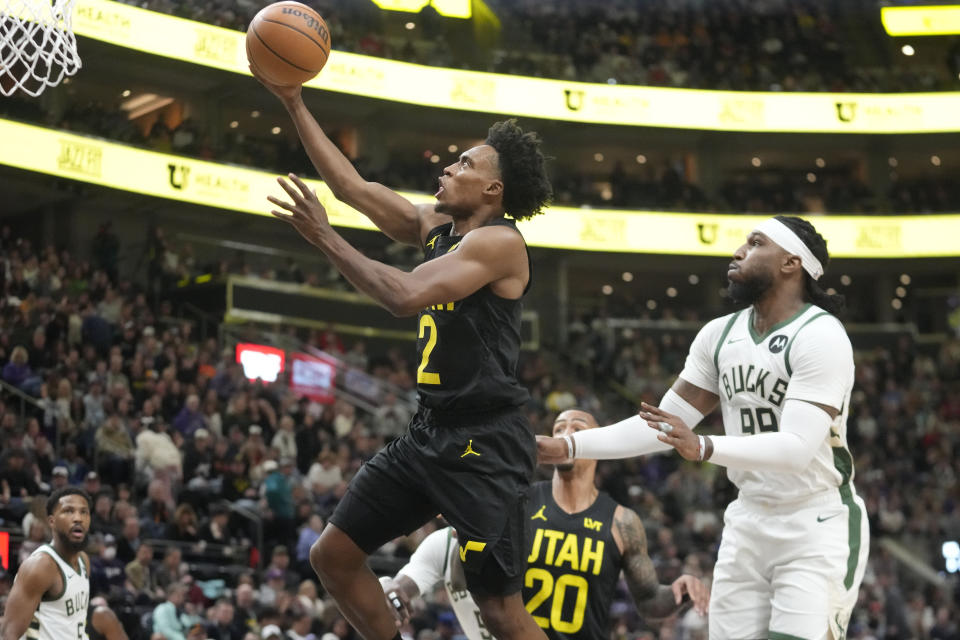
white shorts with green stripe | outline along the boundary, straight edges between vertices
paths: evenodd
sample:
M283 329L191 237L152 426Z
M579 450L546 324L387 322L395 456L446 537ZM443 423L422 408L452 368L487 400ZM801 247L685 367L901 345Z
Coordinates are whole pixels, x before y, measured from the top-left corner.
M728 506L712 587L709 620L709 640L843 640L865 570L869 547L869 529L864 504L848 484L839 489L814 495L801 501L768 503L740 497Z

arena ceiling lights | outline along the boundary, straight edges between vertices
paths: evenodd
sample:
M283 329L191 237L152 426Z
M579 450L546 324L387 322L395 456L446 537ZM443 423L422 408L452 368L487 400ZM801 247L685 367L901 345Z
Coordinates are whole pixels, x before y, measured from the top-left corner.
M644 87L571 82L422 66L333 50L326 68L306 87L429 107L566 121L629 126L748 132L887 134L926 133L960 131L960 93L890 94L738 92ZM241 32L156 13L110 0L78 0L74 23L77 34L130 49L246 75L249 71Z
M885 31L891 36L934 36L960 34L960 5L942 5L938 6L913 6L881 7L881 18Z
M266 196L284 197L272 173L149 151L99 139L0 119L0 164L140 194L269 217L271 207ZM730 256L743 242L749 232L766 216L680 213L551 207L547 213L520 224L526 239L533 246L570 250L713 256ZM864 216L818 216L817 229L830 239L831 256L846 258L923 258L960 256L960 215ZM315 180L305 180L316 191L333 225L362 229L375 229L367 218L334 197L325 183ZM433 203L433 196L421 193L402 193L414 203Z

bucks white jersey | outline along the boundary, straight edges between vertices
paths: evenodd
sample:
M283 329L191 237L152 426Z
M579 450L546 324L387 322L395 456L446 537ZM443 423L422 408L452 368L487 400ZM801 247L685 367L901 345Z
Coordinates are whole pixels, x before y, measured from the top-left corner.
M82 557L78 557L80 572L75 571L48 543L35 550L31 555L46 554L55 561L60 571L63 584L63 591L58 597L48 599L46 595L41 601L25 634L20 640L87 640L86 625L89 596L89 574Z
M398 572L397 577L403 575L414 581L423 597L429 594L437 583L442 581L456 616L468 640L494 640L493 636L483 625L479 610L467 588L461 563L456 561L459 548L453 529L448 527L434 532L425 538L411 557L409 562Z
M771 328L764 336L757 335L752 324L753 308L713 320L700 331L692 345L681 378L699 387L719 395L726 436L745 436L779 430L784 403L790 398L831 406L840 411L810 465L800 473L728 470L728 476L746 497L775 501L795 499L849 484L853 476L852 458L847 448L846 421L854 374L852 348L843 326L835 317L818 307L807 304L797 315Z

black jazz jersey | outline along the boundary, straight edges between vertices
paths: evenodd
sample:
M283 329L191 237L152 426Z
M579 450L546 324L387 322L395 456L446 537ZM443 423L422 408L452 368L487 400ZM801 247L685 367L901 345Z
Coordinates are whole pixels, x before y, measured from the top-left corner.
M528 392L517 381L517 370L521 339L521 323L522 299L512 300L499 297L487 285L464 299L435 305L419 313L417 352L417 382L420 406L440 414L486 412L523 405L528 399ZM427 236L424 263L457 250L463 236L450 235L454 223L448 223L432 229ZM501 218L488 224L516 227L512 221Z
M527 609L550 639L588 640L607 638L610 607L621 569L621 555L612 533L614 514L618 504L608 495L601 491L591 506L585 510L574 514L565 513L554 501L551 481L532 485L527 504L533 536L522 596Z

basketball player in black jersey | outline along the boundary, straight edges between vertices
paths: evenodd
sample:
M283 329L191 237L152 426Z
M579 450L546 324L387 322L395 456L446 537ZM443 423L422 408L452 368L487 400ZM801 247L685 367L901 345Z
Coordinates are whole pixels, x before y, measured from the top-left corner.
M302 101L300 87L278 87L258 78L287 107L310 159L337 198L368 216L391 239L424 248L426 260L410 274L367 258L336 233L315 193L295 176L278 180L291 202L271 197L274 215L286 221L327 256L337 269L356 287L397 316L418 315L418 410L406 434L391 443L357 473L310 555L312 565L346 617L367 640L385 640L399 636L379 583L366 564L366 557L390 539L413 531L440 511L457 530L467 581L487 626L500 640L544 637L525 609L519 594L524 568L525 534L524 501L536 460L535 439L521 409L529 396L515 377L520 344L521 301L531 282L531 269L525 243L511 219L526 219L541 212L552 194L537 136L508 121L491 126L485 143L463 152L440 176L435 204L417 206L382 185L365 181L323 132Z
M709 591L698 579L690 575L682 575L670 585L661 585L648 552L644 527L635 512L619 504L595 486L596 461L579 459L571 463L557 465L552 481L537 483L531 489L527 515L535 531L529 547L522 595L527 609L549 638L560 640L584 640L610 637L609 616L613 595L622 570L639 613L646 618L666 618L677 611L685 594L700 614L705 616L709 602ZM454 593L463 588L456 584L458 572L451 568L459 561L455 554L437 554L430 549L421 554L418 550L394 580L382 579L388 598L395 593L398 599L397 616L402 622L409 614L409 599L433 587L429 582L439 578L453 582L446 587ZM553 437L560 437L598 426L592 414L575 409L562 412L553 424ZM487 636L467 620L462 624L469 640L482 640ZM459 616L473 617L462 597L455 609Z

